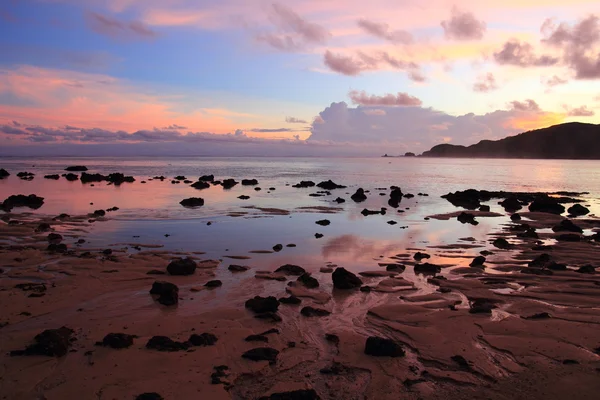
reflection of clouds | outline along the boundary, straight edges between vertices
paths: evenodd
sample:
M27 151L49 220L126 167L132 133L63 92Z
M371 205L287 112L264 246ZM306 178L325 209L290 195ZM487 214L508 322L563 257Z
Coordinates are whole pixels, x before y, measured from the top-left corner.
M393 252L405 247L405 244L398 242L378 241L361 238L355 235L348 234L329 239L322 249L322 254L324 258L336 257L336 259L343 258L352 260L361 259L370 259Z

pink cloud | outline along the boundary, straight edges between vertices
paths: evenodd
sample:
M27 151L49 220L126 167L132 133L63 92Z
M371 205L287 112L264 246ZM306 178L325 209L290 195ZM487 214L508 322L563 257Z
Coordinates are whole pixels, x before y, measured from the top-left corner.
M568 80L558 77L560 76L555 75L550 78L541 81L547 86L552 87L568 83Z
M486 23L477 19L472 13L460 10L455 7L452 10L450 19L442 21L441 25L443 28L445 37L449 39L462 40L479 40L483 38L486 31Z
M522 67L529 67L534 66L539 67L552 66L558 64L559 60L558 58L546 55L535 56L533 46L528 43L522 43L515 39L513 39L506 42L501 50L492 54L496 62L501 65L510 65Z
M570 106L564 105L565 110L567 110L567 115L571 117L591 117L595 115L594 111L589 109L584 105L579 107L573 108L568 107Z
M479 77L478 78L473 87L473 90L477 92L488 92L494 90L498 88L494 75L492 73L488 73L484 75Z
M344 75L353 76L357 76L363 72L380 70L392 68L393 69L405 70L409 72L409 78L415 81L420 82L424 81L425 77L421 73L417 64L413 62L409 62L397 59L388 53L384 51L368 54L359 50L352 56L337 53L327 50L324 55L324 64L333 71Z
M369 95L364 91L354 91L349 92L349 96L353 103L362 106L419 106L422 104L421 100L413 96L400 92L395 95L391 94L387 94L382 96Z
M141 22L137 21L122 21L115 18L94 12L90 12L87 16L87 20L92 30L100 34L115 38L123 39L142 38L153 38L156 36L156 32L155 32Z
M391 42L398 44L409 44L413 43L414 39L411 33L407 31L402 30L398 30L392 31L387 23L380 23L374 22L364 18L362 18L357 21L358 26L368 33L372 35Z
M509 103L510 106L513 111L530 112L540 112L541 110L540 106L535 101L531 99L528 99L523 102L517 101L513 101Z

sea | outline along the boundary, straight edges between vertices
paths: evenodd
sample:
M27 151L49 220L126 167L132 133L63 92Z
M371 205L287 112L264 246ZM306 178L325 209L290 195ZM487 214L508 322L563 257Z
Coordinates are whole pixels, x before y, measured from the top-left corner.
M268 270L286 263L298 264L310 270L333 264L357 271L373 268L397 255L422 250L432 255L432 261L460 266L489 246L491 236L510 223L509 216L495 199L488 203L493 211L503 216L478 218L479 225L460 224L456 219L438 220L429 216L460 211L440 196L451 192L472 188L479 189L530 192L553 192L558 191L589 192L582 197L592 214L600 215L600 162L569 160L472 159L406 157L344 158L143 157L126 159L111 157L0 158L0 166L12 174L0 182L0 200L14 194L35 194L44 198L44 205L37 210L14 209L24 213L19 218L36 218L61 214L84 215L99 209L119 208L92 223L83 230L56 226L68 236L68 245L75 247L78 237L86 240L84 247L126 249L131 252L156 249L201 255L205 258L218 259ZM118 172L133 176L137 181L116 186L104 183L86 184L76 181L43 179L44 175L65 173L64 168L82 164L92 173L108 174ZM258 179L258 186L237 185L228 191L219 185L198 191L183 182L172 183L173 177L181 175L192 181L211 173L217 179ZM319 182L330 179L348 188L332 190L330 195L319 192L319 188L293 188L294 184L304 180ZM398 210L387 205L391 185L399 186L404 193L415 194L413 198L403 199ZM185 208L179 202L190 197L202 197L205 202L203 207ZM366 202L356 203L349 198L359 187L368 192ZM33 181L24 181L15 176L22 171L35 173ZM385 215L362 215L363 209L376 210L387 207ZM442 248L460 245L451 257ZM326 227L315 223L324 218L331 222ZM340 204L334 201L338 196L346 200ZM166 176L163 182L153 176ZM282 248L276 252L273 248L280 244Z

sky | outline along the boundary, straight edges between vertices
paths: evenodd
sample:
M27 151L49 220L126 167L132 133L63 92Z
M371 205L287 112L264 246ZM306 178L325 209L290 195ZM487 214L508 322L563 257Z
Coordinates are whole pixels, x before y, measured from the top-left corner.
M367 155L420 153L439 143L472 144L484 139L497 139L529 130L574 121L600 124L600 3L596 0L369 0L282 0L277 2L257 0L1 0L0 5L0 155L267 155Z

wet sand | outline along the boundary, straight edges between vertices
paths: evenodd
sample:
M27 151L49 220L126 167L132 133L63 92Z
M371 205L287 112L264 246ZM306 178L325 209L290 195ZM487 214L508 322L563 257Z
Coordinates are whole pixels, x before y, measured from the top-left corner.
M331 273L339 266L331 265L309 271L319 284L316 288L297 282L298 276L257 265L253 255L273 256L271 250L257 250L213 260L204 257L202 246L194 253L175 252L142 245L133 253L125 243L103 253L104 249L72 244L92 229L87 215L58 220L27 213L6 214L21 224L0 223L0 327L0 399L134 399L143 392L157 392L165 399L256 399L276 393L313 388L321 399L537 399L595 399L600 388L600 274L576 272L582 266L600 267L600 243L589 239L576 242L556 240L562 233L550 229L565 218L551 214L522 212L522 221L512 224L507 214L477 213L479 221L489 217L503 220L503 228L480 240L474 238L451 245L396 248L396 254L373 262L380 269L366 268L357 275L370 290L335 290ZM10 351L27 348L39 332L64 326L74 330L69 352L63 357L9 356ZM145 348L153 336L165 336L184 343L193 334L212 333L219 340L209 346L190 346L181 351L165 352ZM255 296L291 297L302 299L300 304L280 304L275 316L260 320L244 303ZM376 357L365 354L365 341L372 336L392 339L406 351L404 357ZM155 281L167 281L179 286L178 305L164 306L148 293ZM48 253L47 232L34 232L42 221L61 231L72 253ZM185 277L166 274L166 268L174 258L186 256L198 262L194 273ZM111 332L136 335L130 348L117 349L95 345ZM248 360L241 355L261 346L278 350L275 362ZM431 259L414 260L418 251L430 255L441 272L427 275L415 273L415 269ZM544 252L555 262L568 265L565 271L527 265ZM511 227L524 222L540 231L539 238L520 238ZM591 216L572 219L587 232L599 232L600 220ZM491 251L482 266L470 266L473 253ZM331 313L323 316L306 316L301 311L306 305ZM491 244L497 237L507 239L511 247L503 250ZM458 223L454 214L440 217L450 226ZM218 278L223 285L211 288L203 285ZM215 366L229 367L214 380ZM248 266L247 270L231 271L229 265ZM263 334L259 341L246 341L247 336ZM279 210L261 210L269 213L284 214ZM388 268L401 263L406 269ZM101 225L108 215L93 222Z

